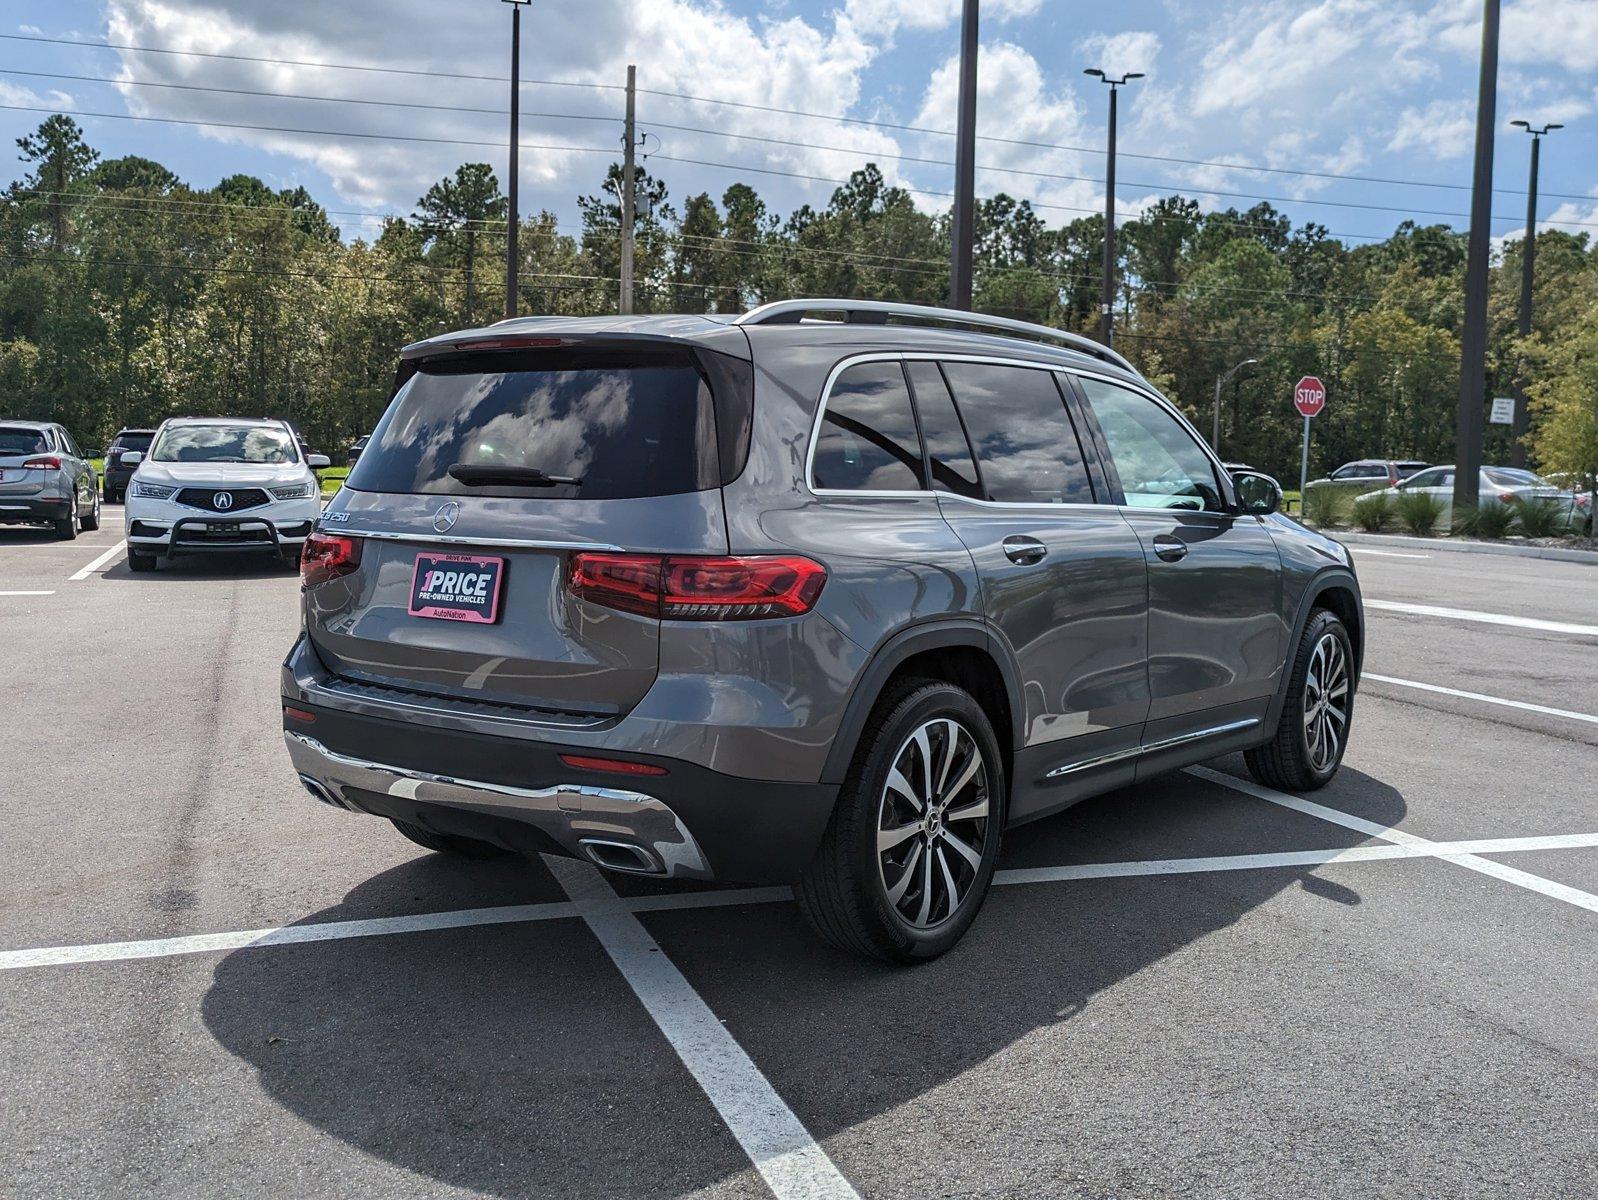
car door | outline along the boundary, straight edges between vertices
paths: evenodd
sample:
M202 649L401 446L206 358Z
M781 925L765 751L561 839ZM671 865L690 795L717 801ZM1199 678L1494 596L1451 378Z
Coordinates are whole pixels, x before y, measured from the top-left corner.
M1137 534L1148 566L1148 669L1150 705L1139 778L1212 747L1216 754L1256 739L1283 670L1286 636L1280 558L1265 519L1236 512L1230 484L1184 419L1151 393L1085 374L1073 375L1102 444L1118 509Z
M92 511L95 500L94 489L91 484L92 468L65 427L56 426L57 441L64 453L63 469L77 499L79 510L86 513Z
M906 362L927 449L931 478L944 515L976 563L984 615L1017 664L1023 695L1023 742L1015 756L1011 820L1026 819L1061 807L1084 795L1132 780L1139 737L1149 704L1147 672L1147 570L1138 540L1115 509L1097 503L1089 465L1056 379L1049 368L947 358Z

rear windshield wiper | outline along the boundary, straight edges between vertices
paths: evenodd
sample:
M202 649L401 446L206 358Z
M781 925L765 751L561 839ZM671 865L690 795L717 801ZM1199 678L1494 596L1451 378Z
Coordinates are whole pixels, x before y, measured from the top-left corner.
M457 463L449 467L447 472L451 477L468 486L516 486L549 487L564 485L579 485L582 481L577 477L549 474L537 468L511 465Z

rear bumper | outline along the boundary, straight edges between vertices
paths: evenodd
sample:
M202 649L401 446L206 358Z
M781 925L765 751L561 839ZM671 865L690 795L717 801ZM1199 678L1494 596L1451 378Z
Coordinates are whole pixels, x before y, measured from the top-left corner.
M52 522L66 519L70 514L70 500L54 497L10 497L0 496L0 523L31 523Z
M290 698L292 705L315 719L284 717L285 739L297 773L315 798L348 810L410 821L439 832L472 837L523 852L545 850L586 858L610 869L669 878L766 883L792 882L814 855L837 797L836 785L780 783L731 777L684 761L628 754L627 758L665 768L665 774L632 776L574 768L561 761L561 753L595 755L595 747L490 735L355 714Z

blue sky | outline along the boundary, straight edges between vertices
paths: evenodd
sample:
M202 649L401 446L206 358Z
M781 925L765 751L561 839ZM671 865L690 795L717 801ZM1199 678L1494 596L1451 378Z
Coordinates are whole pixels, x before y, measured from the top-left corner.
M1128 215L1149 199L1178 189L1212 207L1272 198L1298 222L1312 219L1353 240L1384 237L1404 217L1463 225L1467 207L1481 5L1474 0L1336 0L1227 3L1127 0L1111 7L1050 0L984 0L980 133L978 160L978 194L1004 191L1033 200L1052 225L1103 206L1104 87L1080 73L1086 65L1148 73L1123 94L1119 202ZM952 128L959 0L536 0L524 17L523 75L538 82L524 91L523 208L548 208L575 228L577 194L595 191L611 148L619 149L622 81L628 61L639 65L639 128L651 134L649 168L666 179L674 198L747 180L779 211L826 200L836 180L872 158L930 209L948 204L953 139L930 131ZM408 212L429 184L467 158L505 167L502 82L124 51L0 39L0 105L278 127L273 131L79 117L100 152L155 157L197 186L243 170L279 186L305 184L353 236L375 229L378 213ZM495 0L8 0L2 33L290 60L499 77L507 70L509 9ZM1598 0L1521 0L1505 4L1494 232L1502 237L1523 227L1527 141L1508 120L1564 121L1545 147L1539 219L1598 235ZM0 107L0 132L7 148L45 114ZM320 136L293 129L408 135L418 141ZM309 100L199 90L207 88L310 95ZM0 182L23 170L6 154ZM1226 167L1164 161L1171 158L1240 164ZM802 110L806 118L750 106Z

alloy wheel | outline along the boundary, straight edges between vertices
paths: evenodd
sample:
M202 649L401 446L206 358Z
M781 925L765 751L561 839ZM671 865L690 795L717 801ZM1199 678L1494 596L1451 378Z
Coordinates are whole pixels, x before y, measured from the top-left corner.
M956 719L941 717L924 722L905 739L892 761L879 804L877 846L880 879L889 902L906 922L917 929L931 929L952 917L975 887L989 840L990 787L988 766L975 736Z
M1319 772L1327 771L1336 763L1348 725L1350 695L1347 656L1341 641L1331 633L1325 633L1317 642L1309 661L1304 684L1303 721L1308 757L1313 768Z

